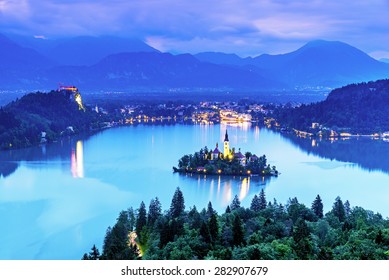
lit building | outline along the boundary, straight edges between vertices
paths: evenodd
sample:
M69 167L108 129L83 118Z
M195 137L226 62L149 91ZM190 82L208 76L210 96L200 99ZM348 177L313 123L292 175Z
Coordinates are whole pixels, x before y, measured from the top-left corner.
M316 122L313 122L311 127L313 128L311 129L315 129L320 127L320 124Z
M246 164L246 157L241 153L240 148L238 153L234 153L234 158L235 158L239 161L241 165L245 166Z
M224 142L224 152L223 154L224 158L227 158L230 154L229 142L227 130L226 130Z
M214 150L211 150L203 156L205 157L203 158L213 160L222 159L230 161L234 159L234 158L237 159L242 166L246 166L247 162L246 156L241 153L240 149L240 147L238 152L236 154L235 149L236 148L232 148L232 151L230 150L228 133L226 129L226 131L224 141L224 148L223 153L219 150L218 143L216 143L216 146ZM248 160L252 162L255 161L259 159L256 155L252 155Z
M218 143L216 143L216 148L212 151L211 152L211 160L218 159L221 153L219 149L218 148Z

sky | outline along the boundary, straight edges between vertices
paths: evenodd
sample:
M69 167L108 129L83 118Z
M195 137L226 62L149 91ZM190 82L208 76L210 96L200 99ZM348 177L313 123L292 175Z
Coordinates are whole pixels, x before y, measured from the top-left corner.
M311 40L321 39L345 42L358 48L378 59L389 58L389 0L298 0L294 1L270 0L107 0L0 0L0 33L14 33L37 37L39 39L86 35L114 35L139 38L157 49L174 53L196 53L206 51L217 51L237 54L243 57L259 55L264 53L277 54L293 51Z

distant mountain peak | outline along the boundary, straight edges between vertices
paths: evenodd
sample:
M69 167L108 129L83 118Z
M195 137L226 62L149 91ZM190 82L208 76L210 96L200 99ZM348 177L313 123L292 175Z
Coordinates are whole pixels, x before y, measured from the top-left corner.
M357 51L366 55L365 53L353 46L341 41L331 41L319 39L320 40L314 40L307 43L295 51L295 52L304 51L310 49L316 49L330 51L340 51L348 49L348 50L352 50Z
M47 54L51 58L56 60L62 64L67 65L91 65L96 63L105 57L112 54L128 52L160 52L140 40L136 39L112 36L102 36L98 37L90 36L78 36L80 37L75 37L64 40L49 50Z
M47 58L31 48L24 47L16 43L4 35L0 34L0 68L5 69L5 76L11 75L10 70L21 69L21 67L23 71L28 71L50 67L55 64Z
M336 41L320 39L315 39L317 40L312 40L305 44L305 46L317 46L334 45L349 45L341 41Z

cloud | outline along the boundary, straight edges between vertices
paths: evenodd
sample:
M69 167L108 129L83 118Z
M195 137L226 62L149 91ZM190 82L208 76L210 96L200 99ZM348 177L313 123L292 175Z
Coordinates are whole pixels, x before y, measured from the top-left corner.
M189 51L194 52L218 47L244 54L250 53L249 46L252 54L259 52L290 51L290 47L299 46L309 40L318 39L341 40L360 47L369 52L378 51L384 41L388 42L389 26L389 3L384 0L367 1L357 0L298 0L292 1L270 0L253 1L241 0L228 0L214 3L204 0L147 0L115 0L111 1L97 0L42 0L38 1L26 0L0 0L0 23L3 27L2 31L16 31L29 34L42 34L46 36L115 34L125 36L137 37L158 43L163 48L182 52Z

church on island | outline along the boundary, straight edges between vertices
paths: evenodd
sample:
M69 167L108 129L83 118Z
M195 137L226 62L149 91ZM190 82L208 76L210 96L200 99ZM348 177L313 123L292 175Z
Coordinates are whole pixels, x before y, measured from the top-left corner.
M278 172L275 166L271 167L268 163L265 155L259 157L249 152L242 154L240 147L237 153L233 147L231 150L227 129L224 138L223 150L221 151L217 142L215 149L209 151L207 147L202 148L200 151L193 154L184 155L178 162L178 167L173 167L173 172L186 173L217 174L218 175L248 175L277 176Z
M238 152L235 152L235 148L230 149L229 142L228 133L226 129L226 131L224 141L224 145L223 152L220 151L217 142L215 149L210 151L209 154L206 154L205 157L211 160L215 160L218 159L232 161L233 159L237 159L241 165L245 166L248 161L251 161L258 160L258 158L255 154L253 155L250 154L249 157L247 157L241 153L240 148L239 148Z

